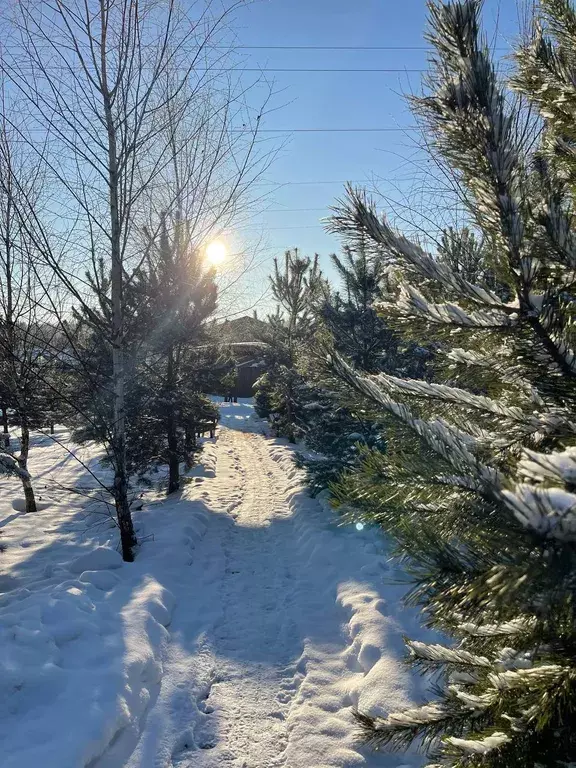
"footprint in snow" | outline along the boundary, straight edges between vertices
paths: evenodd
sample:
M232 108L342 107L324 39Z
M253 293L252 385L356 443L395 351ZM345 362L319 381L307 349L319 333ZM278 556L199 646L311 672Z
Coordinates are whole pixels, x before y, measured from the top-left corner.
M213 739L209 739L205 741L203 740L198 744L199 748L203 750L207 750L212 749L216 747L216 741Z

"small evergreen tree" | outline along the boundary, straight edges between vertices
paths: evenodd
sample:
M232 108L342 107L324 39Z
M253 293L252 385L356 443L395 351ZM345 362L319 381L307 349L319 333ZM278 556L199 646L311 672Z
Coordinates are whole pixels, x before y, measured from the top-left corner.
M126 460L129 473L142 475L159 464L168 464L168 494L178 489L180 482L180 463L190 463L196 450L195 426L217 417L217 408L203 395L217 361L207 333L207 321L216 308L216 288L213 271L205 267L199 250L193 247L189 225L176 215L172 221L163 213L157 235L146 231L147 247L142 264L127 287L124 298L128 317L125 336L125 363L128 371L126 391ZM108 344L104 332L110 311L109 289L110 280L102 264L96 276L87 276L95 298L94 307L77 314L77 349L81 363L73 367L71 374L76 380L77 396L85 415L83 427L75 433L78 439L108 440L112 403L109 395L112 370Z
M534 147L520 103L511 100L500 83L479 24L480 2L473 0L429 4L433 57L428 94L414 103L431 130L436 149L467 188L471 218L487 248L490 275L474 266L476 244L466 234L447 233L452 254L459 249L466 262L433 257L391 228L362 193L352 190L333 221L333 229L356 242L360 236L370 239L402 277L394 300L381 303L379 311L401 331L438 340L451 367L449 385L380 373L367 377L333 354L332 368L349 386L395 420L398 428L390 434L387 454L367 452L362 470L348 475L339 486L337 498L393 534L413 584L408 601L422 607L429 625L454 638L453 644L407 643L414 666L437 674L436 700L380 719L358 714L368 740L377 747L403 748L415 740L422 742L435 768L569 766L576 761L575 577L576 573L576 360L574 352L574 186L569 172L573 131L573 80L567 69L574 56L576 16L566 0L544 0L545 20L559 40L558 46L540 36L520 53L520 71L516 84L540 106L544 127L541 144Z
M256 384L255 401L258 414L270 418L278 434L286 437L293 442L302 434L305 422L302 411L305 400L303 392L306 388L305 379L297 369L298 356L313 335L315 322L312 306L322 280L317 257L311 258L299 256L298 249L286 252L282 267L275 258L274 272L270 279L273 295L278 304L276 313L268 318L268 328L262 339L266 344L264 356L269 370Z
M365 238L359 237L357 245L344 247L343 257L331 256L339 281L336 289L324 282L321 296L314 305L318 320L315 341L300 359L299 368L308 385L308 398L304 406L306 427L303 437L307 446L320 454L316 457L301 455L296 462L306 469L308 483L314 494L326 488L343 472L357 466L362 451L368 447L383 452L386 446L381 415L374 412L361 397L353 399L326 365L319 351L327 344L354 364L355 368L370 373L385 371L421 377L425 375L430 354L428 349L403 341L376 311L375 305L387 295L390 289L386 265L378 249L370 248Z
M217 294L214 271L204 266L200 250L194 247L189 223L182 220L177 212L173 219L170 233L167 215L162 215L158 239L149 236L148 258L135 283L134 293L145 295L149 315L147 324L151 331L145 346L145 357L152 380L157 379L156 412L166 449L160 454L166 456L169 470L168 494L178 489L180 482L179 467L182 460L187 458L183 441L184 423L190 424L201 419L200 413L196 416L194 412L195 405L200 405L198 385L189 363L185 377L183 371L191 350L208 340L206 322L216 309ZM208 409L208 402L202 401L201 411Z
M327 329L333 338L336 348L358 368L369 373L374 373L383 369L396 354L398 343L398 339L375 310L374 303L382 299L383 284L385 280L385 261L380 257L368 254L366 246L363 242L357 249L345 245L342 257L332 254L331 259L339 280L340 285L337 290L327 291L320 309L320 315Z

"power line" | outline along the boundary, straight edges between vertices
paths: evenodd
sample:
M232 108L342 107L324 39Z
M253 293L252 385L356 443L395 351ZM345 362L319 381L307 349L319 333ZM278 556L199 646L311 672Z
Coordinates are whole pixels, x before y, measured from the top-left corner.
M340 51L344 50L357 51L430 51L435 50L429 46L332 46L310 45L232 45L230 46L215 46L215 48L226 50L234 49L239 50L329 50ZM491 50L502 51L509 50L509 47L498 47Z
M277 186L296 185L309 185L332 184L361 183L370 183L365 179L360 180L315 180L295 181L281 182L267 181L259 182Z
M323 228L323 224L314 224L316 225L295 226L273 227L266 227L266 231L279 230L291 230L310 229L314 229Z
M343 50L348 50L387 51L405 51L412 50L425 51L432 50L432 47L422 46L333 46L311 45L237 45L231 44L231 46L215 46L216 48L228 50L232 49L247 50Z
M195 68L194 72L238 72L242 73L246 72L271 73L372 73L423 73L429 71L425 68L285 68L253 67L247 68L240 66L228 68Z
M257 129L257 133L324 133L329 132L336 133L359 132L373 133L388 132L400 132L417 130L419 126L408 126L404 127L392 127L370 128L297 128L275 129ZM239 129L231 129L231 133L253 133L255 129L245 128Z
M266 227L266 232L270 231L289 230L317 229L323 229L324 225L319 223L314 225L294 226L284 226ZM249 225L237 228L234 228L238 231L241 231L253 229L258 229L260 225Z
M323 211L327 212L330 208L327 206L323 208L292 208L270 209L264 209L261 213L275 213L298 212L319 212Z

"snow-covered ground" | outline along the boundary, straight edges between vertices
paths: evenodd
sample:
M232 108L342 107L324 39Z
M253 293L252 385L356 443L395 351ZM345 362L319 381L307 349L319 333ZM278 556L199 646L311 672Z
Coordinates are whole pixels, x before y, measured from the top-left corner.
M352 709L381 714L422 699L422 682L404 667L402 635L422 636L414 615L399 606L400 591L377 531L342 528L326 502L310 499L292 462L292 448L283 441L270 438L248 403L222 404L222 424L214 441L206 441L201 461L180 494L167 500L151 490L135 517L142 543L134 564L123 564L116 551L117 536L104 508L59 488L95 483L89 472L46 436L36 438L30 464L45 507L34 516L19 512L17 480L3 478L0 484L0 527L6 551L0 555L0 750L3 768L326 768L421 766L418 756L372 754L359 744ZM105 477L96 449L82 448L81 460L98 477ZM66 445L70 437L62 431L57 438Z

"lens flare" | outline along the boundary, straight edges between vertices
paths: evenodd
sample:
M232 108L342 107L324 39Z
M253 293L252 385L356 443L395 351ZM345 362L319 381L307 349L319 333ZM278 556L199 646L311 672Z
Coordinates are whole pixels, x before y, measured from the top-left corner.
M227 254L227 249L225 244L222 241L216 240L209 243L206 247L205 253L206 259L211 265L216 266L222 264L226 258Z

